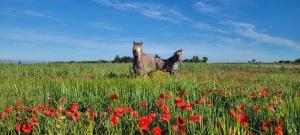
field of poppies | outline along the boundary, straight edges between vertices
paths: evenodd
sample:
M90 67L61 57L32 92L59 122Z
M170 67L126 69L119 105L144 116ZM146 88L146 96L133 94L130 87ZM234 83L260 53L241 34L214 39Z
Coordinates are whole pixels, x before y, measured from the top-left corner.
M53 135L76 134L80 135L85 134L151 134L155 135L166 134L193 134L197 135L204 134L241 135L271 134L280 135L298 135L300 131L300 66L292 65L261 65L239 64L206 64L182 63L177 77L171 77L167 74L159 71L154 73L149 77L133 77L130 64L44 64L20 65L0 64L0 134L46 134Z

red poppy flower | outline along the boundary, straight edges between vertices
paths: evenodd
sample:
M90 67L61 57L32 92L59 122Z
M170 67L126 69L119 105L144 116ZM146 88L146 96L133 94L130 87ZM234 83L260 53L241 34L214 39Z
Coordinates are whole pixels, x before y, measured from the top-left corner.
M259 95L262 96L270 96L270 94L268 90L266 89L262 89L258 91Z
M169 121L171 117L171 115L167 113L163 113L161 119L162 122L167 121Z
M239 120L242 126L242 127L246 127L248 124L249 120L248 116L244 114L240 114L239 116Z
M22 127L22 131L24 131L24 132L29 134L32 130L32 126L29 122L28 124L23 124Z
M163 106L161 107L163 111L163 113L169 113L170 111L169 107L168 106L164 104L165 105L161 105Z
M21 132L22 124L18 124L15 128L15 130L19 133L17 134L21 134Z
M235 112L234 111L230 111L230 115L235 119L239 119L239 115Z
M207 107L210 108L211 106L211 100L208 100L207 103Z
M8 114L13 112L13 108L12 107L8 107L4 110L5 112L6 113Z
M80 114L81 116L80 112L73 112L71 116L73 117L71 118L75 121L78 121L80 118Z
M250 99L254 99L255 97L255 93L253 91L250 95Z
M34 109L38 111L42 109L44 107L40 104L37 105L37 107L36 105Z
M283 122L280 118L277 124L277 126L273 126L273 130L275 135L283 135Z
M142 101L141 106L143 108L145 108L147 106L147 102L146 101Z
M135 111L133 111L129 113L135 118L138 118L139 114Z
M176 106L180 107L184 105L185 105L185 104L182 98L178 97L174 99L174 102Z
M121 117L122 116L126 113L127 109L128 108L123 107L119 107L115 109L115 110L117 114L117 115Z
M120 97L118 95L114 93L114 95L113 93L110 97L110 99L118 99Z
M199 105L205 102L205 99L199 99L195 101L195 105Z
M272 122L268 119L263 122L261 127L263 131L266 131L264 132L268 131L269 127L270 126Z
M162 99L158 99L160 100L157 102L157 106L160 107L163 105L163 100Z
M185 121L180 117L178 119L177 117L176 123L180 126L184 126L185 125Z
M21 101L17 101L15 104L16 107L18 107L23 103Z
M111 118L110 116L112 125L116 125L118 122L118 118L115 114L111 114Z
M152 119L156 117L156 113L155 112L151 112L149 115Z
M181 127L180 129L180 133L183 134L185 134L186 130L186 127Z
M76 112L78 111L78 103L76 102L72 104L70 108L71 111Z
M177 131L178 133L178 126L176 125L172 125L172 131L176 133Z
M140 118L138 124L138 128L142 131L144 132L149 130L149 125L151 122L152 121L148 118L150 117L144 116Z
M29 120L29 123L33 126L37 126L39 123L37 118L33 117L32 116Z
M96 118L97 115L96 112L94 112L92 108L87 108L86 113L87 114L93 118Z
M195 115L191 114L189 117L189 121L192 122L196 122L201 123L202 121L202 116L200 115Z
M160 127L154 127L152 130L153 135L161 135L162 133L162 131Z

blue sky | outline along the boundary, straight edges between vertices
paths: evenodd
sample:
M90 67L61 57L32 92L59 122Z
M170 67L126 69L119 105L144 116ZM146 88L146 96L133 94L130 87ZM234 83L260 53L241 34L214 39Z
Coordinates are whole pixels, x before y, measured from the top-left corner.
M116 54L131 56L132 41L143 41L143 49L145 53L154 54L158 54L164 58L167 58L173 54L176 49L183 49L184 58L189 58L196 54L201 57L207 56L210 62L240 62L255 59L266 62L289 59L295 59L300 57L300 0L0 0L0 59L28 60L82 60L113 59Z

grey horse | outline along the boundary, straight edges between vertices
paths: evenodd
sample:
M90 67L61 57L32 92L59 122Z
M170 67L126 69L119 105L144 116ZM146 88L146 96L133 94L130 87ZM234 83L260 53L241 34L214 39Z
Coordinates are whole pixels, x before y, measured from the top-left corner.
M155 59L152 55L146 54L143 53L142 48L142 42L134 42L133 51L133 69L135 74L137 75L141 75L148 74L152 72L157 70L156 63L155 64Z

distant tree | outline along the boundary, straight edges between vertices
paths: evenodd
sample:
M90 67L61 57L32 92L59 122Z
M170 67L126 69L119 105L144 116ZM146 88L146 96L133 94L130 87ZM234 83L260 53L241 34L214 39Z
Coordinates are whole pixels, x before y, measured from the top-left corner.
M118 55L116 55L116 56L112 62L115 63L129 63L133 61L133 58L129 56L125 56L121 57Z
M186 59L184 60L182 61L184 62L190 62L190 59Z
M22 64L22 62L20 61L18 61L18 64Z
M191 60L189 61L194 62L200 62L200 60L198 56L193 56Z
M300 64L300 58L299 58L295 60L294 63L296 64Z
M113 61L111 62L116 63L120 62L120 60L121 60L119 55L116 55Z

